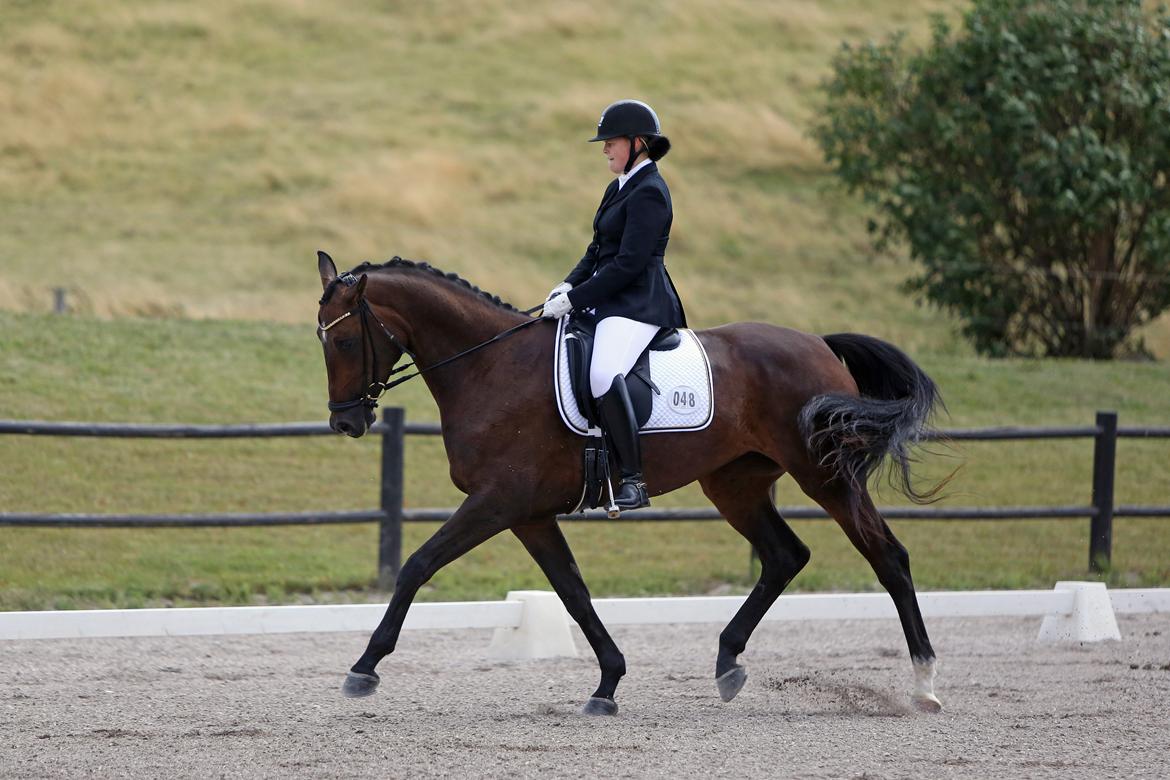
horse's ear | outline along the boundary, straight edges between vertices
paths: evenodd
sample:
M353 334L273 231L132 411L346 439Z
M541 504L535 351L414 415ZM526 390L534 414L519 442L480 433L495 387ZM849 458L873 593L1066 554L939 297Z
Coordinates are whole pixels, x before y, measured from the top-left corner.
M364 293L368 279L367 274L362 274L359 279L353 295L355 299L360 299Z
M322 251L317 251L318 261L318 267L323 288L327 287L337 276L337 271L333 260L328 254Z

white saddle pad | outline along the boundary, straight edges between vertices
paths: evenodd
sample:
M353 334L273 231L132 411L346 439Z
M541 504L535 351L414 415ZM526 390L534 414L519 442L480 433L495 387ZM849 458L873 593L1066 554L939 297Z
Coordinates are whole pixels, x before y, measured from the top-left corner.
M661 395L651 393L653 400L652 412L646 424L640 429L642 433L662 433L700 430L709 426L713 417L713 386L710 364L702 345L692 330L680 328L681 344L673 350L663 352L651 351L649 361L651 378L661 391ZM556 399L561 417L570 430L582 435L601 436L600 429L590 427L578 407L571 388L568 355L564 345L566 319L562 317L556 333L555 372Z

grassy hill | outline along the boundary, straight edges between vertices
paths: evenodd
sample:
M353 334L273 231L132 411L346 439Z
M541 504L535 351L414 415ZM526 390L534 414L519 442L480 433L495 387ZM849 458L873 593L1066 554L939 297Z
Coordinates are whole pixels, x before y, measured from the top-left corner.
M761 318L817 332L850 329L881 333L915 350L962 351L946 318L911 304L897 288L910 268L898 258L871 261L859 206L834 189L805 130L818 109L817 86L839 41L879 37L902 27L921 38L930 12L957 14L962 5L934 0L776 4L698 0L644 3L621 12L566 1L517 4L499 0L403 4L356 0L333 3L282 0L184 2L79 0L70 3L6 2L0 11L0 306L17 312L48 308L53 287L64 287L81 313L308 321L314 304L313 250L324 247L346 264L400 254L451 269L510 300L529 306L568 270L588 241L589 220L608 178L598 147L586 143L602 107L617 97L638 96L655 104L676 146L663 165L675 196L676 218L668 262L698 325ZM1149 337L1156 351L1170 346L1170 325L1159 323Z

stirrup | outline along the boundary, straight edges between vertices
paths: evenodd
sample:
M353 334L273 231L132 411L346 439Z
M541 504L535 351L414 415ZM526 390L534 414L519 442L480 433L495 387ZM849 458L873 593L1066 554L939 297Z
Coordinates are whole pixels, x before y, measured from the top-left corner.
M613 486L612 480L609 474L608 462L605 467L605 482L606 494L609 500L606 509L608 519L613 520L620 518L621 509L615 501L615 492Z

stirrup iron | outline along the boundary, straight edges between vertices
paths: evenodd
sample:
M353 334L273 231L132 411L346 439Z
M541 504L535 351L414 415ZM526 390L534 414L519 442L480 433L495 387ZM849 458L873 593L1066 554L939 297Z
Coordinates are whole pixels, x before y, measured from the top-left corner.
M621 510L616 504L610 464L610 455L607 437L602 435L600 453L602 473L604 477L604 490L601 499L609 498L605 508L609 520L619 519Z
M612 481L611 477L607 473L606 480L607 495L609 500L606 508L607 516L611 520L620 518L621 511L620 507L616 504Z

